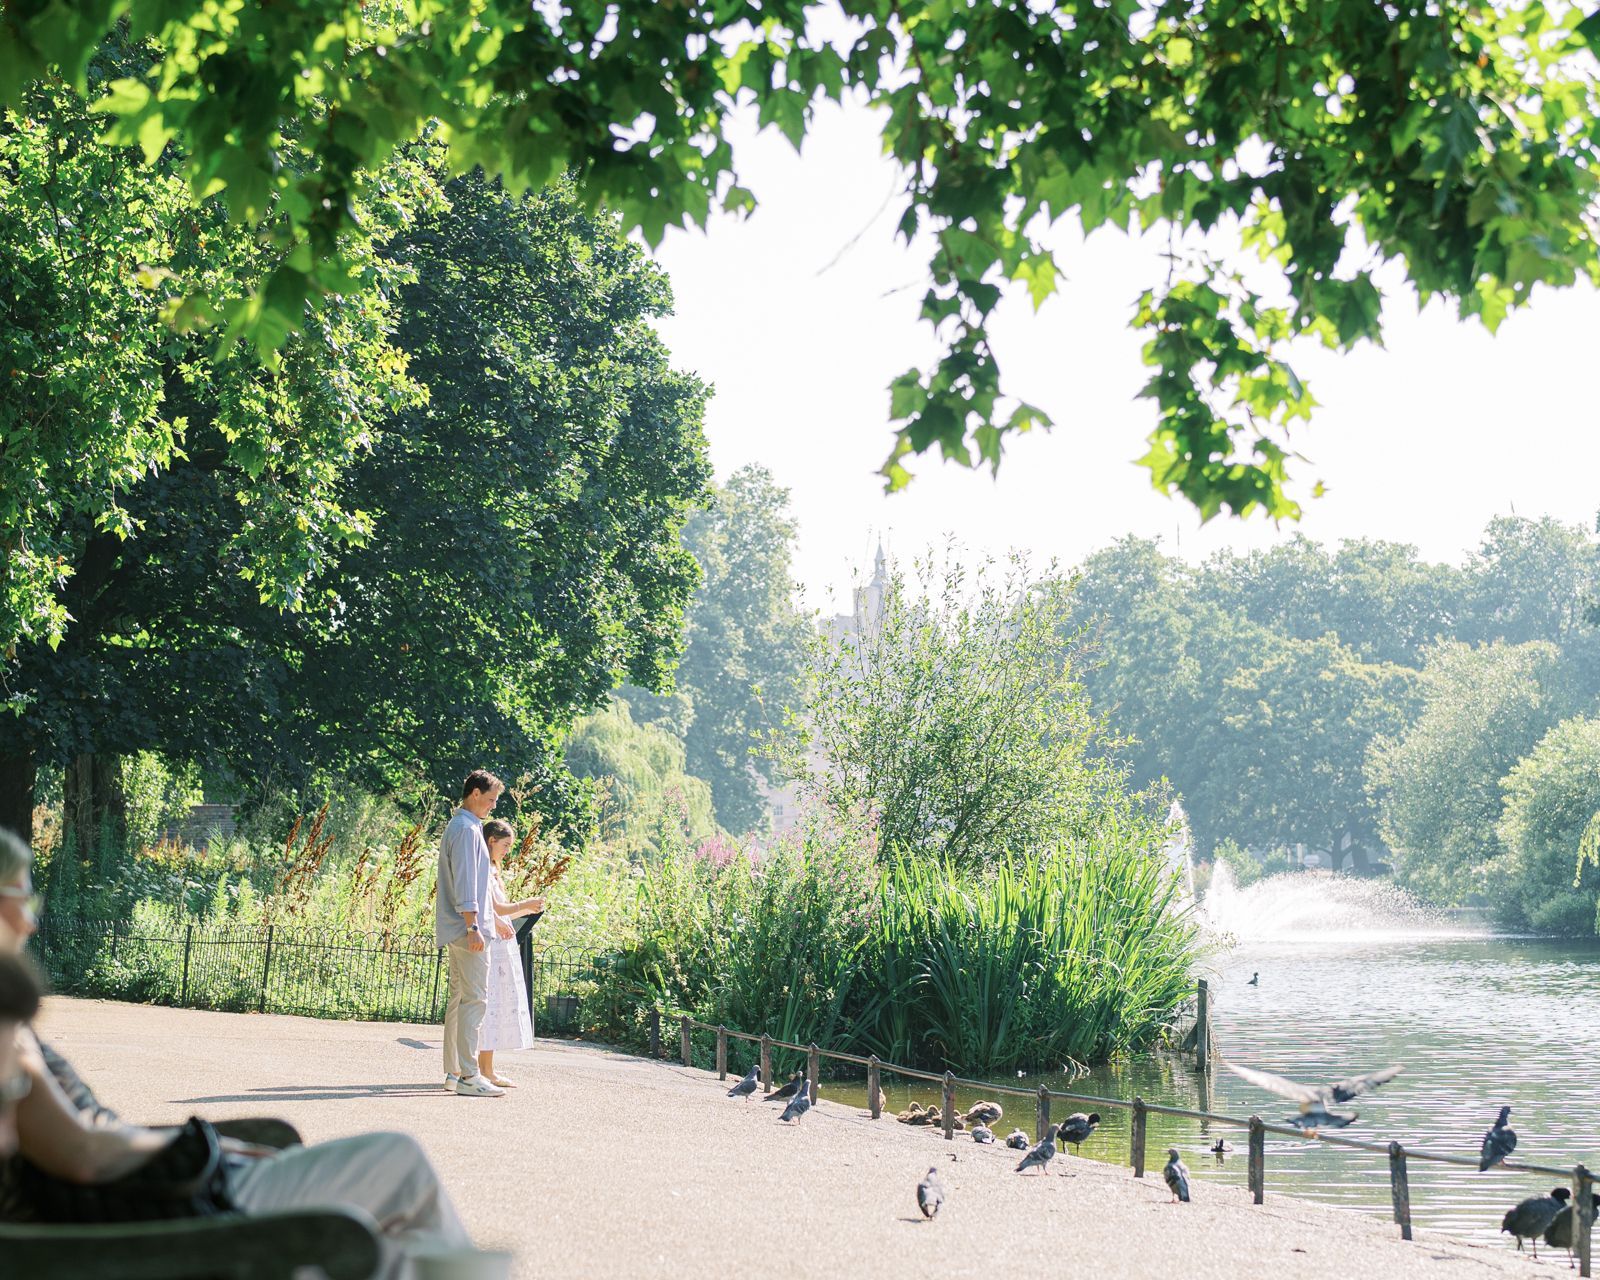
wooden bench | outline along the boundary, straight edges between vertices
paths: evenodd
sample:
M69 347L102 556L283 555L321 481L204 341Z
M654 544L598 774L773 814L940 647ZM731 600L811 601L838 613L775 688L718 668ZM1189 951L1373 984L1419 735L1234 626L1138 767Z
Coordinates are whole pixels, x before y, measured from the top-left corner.
M316 1265L332 1280L370 1280L380 1257L375 1222L360 1210L330 1207L252 1216L233 1214L159 1222L79 1226L0 1224L0 1255L5 1275L32 1280L291 1280L297 1268ZM281 1149L300 1142L299 1132L282 1120L249 1119L215 1122L218 1134Z

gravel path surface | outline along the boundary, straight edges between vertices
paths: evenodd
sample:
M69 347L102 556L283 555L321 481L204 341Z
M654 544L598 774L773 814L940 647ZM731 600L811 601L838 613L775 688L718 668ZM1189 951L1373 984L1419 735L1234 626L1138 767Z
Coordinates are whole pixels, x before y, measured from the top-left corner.
M402 1130L422 1140L480 1246L514 1250L518 1277L826 1277L923 1279L944 1276L1181 1277L1185 1280L1348 1280L1352 1277L1571 1277L1563 1254L1554 1265L1425 1233L1405 1244L1392 1224L1270 1194L1259 1208L1237 1189L1197 1185L1191 1205L1169 1205L1158 1156L1143 1181L1126 1169L1061 1155L1053 1177L1015 1175L1016 1153L939 1136L824 1102L797 1126L781 1125L774 1106L729 1099L713 1074L568 1041L541 1041L534 1050L496 1056L503 1072L522 1083L502 1099L469 1099L443 1093L438 1028L205 1012L51 997L39 1020L39 1032L67 1056L107 1103L129 1119L149 1123L266 1114L289 1119L313 1142L370 1130ZM932 1224L917 1215L914 1187L931 1164L938 1164L950 1201Z

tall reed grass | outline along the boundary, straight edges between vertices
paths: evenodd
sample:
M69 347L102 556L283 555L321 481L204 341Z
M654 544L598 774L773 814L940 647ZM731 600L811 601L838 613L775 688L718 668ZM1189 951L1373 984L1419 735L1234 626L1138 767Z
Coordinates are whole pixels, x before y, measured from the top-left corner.
M1096 835L981 874L910 858L877 869L875 834L869 821L812 814L790 838L767 850L727 843L669 854L643 872L631 938L612 966L613 1000L624 1005L641 988L708 1022L916 1066L981 1071L1060 1067L1067 1062L1103 1061L1150 1047L1173 1020L1189 991L1201 935L1180 898L1181 886L1146 833L1109 824Z

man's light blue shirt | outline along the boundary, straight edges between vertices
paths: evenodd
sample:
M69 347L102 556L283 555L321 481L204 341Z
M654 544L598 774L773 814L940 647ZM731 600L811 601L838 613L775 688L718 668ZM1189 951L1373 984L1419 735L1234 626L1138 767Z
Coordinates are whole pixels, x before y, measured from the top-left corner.
M462 914L465 910L476 912L480 933L486 938L490 937L487 918L492 912L491 874L492 864L482 832L483 821L464 808L456 808L444 831L439 854L436 901L436 945L444 947L467 936L467 926Z

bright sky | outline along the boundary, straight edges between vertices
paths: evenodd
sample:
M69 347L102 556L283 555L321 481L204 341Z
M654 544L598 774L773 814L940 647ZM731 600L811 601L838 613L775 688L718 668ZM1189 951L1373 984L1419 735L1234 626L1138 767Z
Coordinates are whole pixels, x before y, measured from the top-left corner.
M1036 316L1024 295L1007 299L993 328L1004 385L1044 409L1058 423L1053 431L1012 439L997 479L926 456L909 491L886 497L878 471L890 445L887 384L910 366L930 367L935 350L929 326L916 320L928 259L895 243L895 168L881 157L875 117L862 107L822 108L802 158L772 129L737 148L741 180L762 202L752 219L718 218L708 233L672 231L656 256L672 277L677 313L659 326L677 364L715 385L707 428L718 478L758 461L789 489L801 528L797 575L813 605L847 602L852 568L869 562L876 541L905 558L954 534L974 553L1027 550L1036 562L1072 563L1128 532L1157 537L1193 560L1222 547L1261 547L1292 536L1297 526L1221 516L1202 528L1192 510L1151 490L1147 472L1133 465L1155 420L1154 404L1134 398L1149 375L1139 356L1145 338L1128 327L1139 292L1164 278L1164 239L1139 240L1105 228L1088 240L1062 223L1049 235L1067 282ZM1305 535L1323 542L1362 536L1414 543L1430 559L1460 562L1494 514L1548 515L1592 526L1600 500L1596 397L1584 390L1600 360L1600 304L1587 285L1565 292L1544 291L1493 338L1477 321L1462 323L1437 302L1419 317L1412 297L1389 293L1386 347L1341 356L1306 342L1290 358L1322 406L1292 442L1311 461L1296 464ZM1325 498L1308 498L1317 478L1328 486Z

